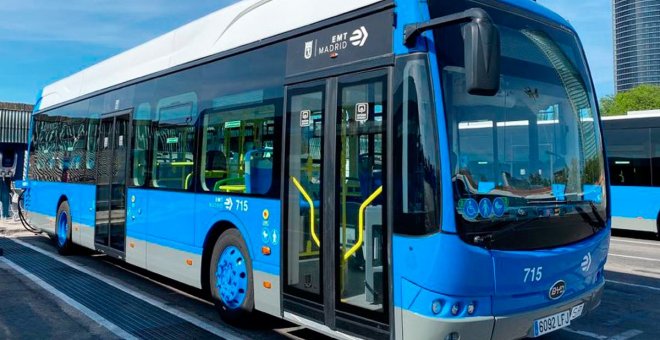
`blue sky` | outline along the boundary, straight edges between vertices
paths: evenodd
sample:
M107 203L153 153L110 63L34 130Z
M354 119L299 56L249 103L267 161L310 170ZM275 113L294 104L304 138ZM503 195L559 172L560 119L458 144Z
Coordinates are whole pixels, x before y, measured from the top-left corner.
M234 0L197 0L191 1L157 0L3 0L0 9L2 16L0 23L0 101L33 103L39 90L50 83L74 73L94 64L234 2Z
M52 82L69 75L229 4L236 0L197 0L191 1L157 0L69 0L56 1L35 0L3 0L1 11L3 19L0 23L0 101L33 103L38 90ZM609 1L597 0L537 0L542 4L556 11L566 18L575 26L583 41L599 96L613 94L613 68L611 18L611 5Z

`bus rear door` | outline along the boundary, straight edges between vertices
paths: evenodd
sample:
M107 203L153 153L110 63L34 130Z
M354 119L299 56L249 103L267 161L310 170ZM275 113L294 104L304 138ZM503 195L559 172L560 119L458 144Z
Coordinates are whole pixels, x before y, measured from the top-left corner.
M125 250L126 230L126 185L128 157L130 134L131 111L123 111L102 116L100 121L96 157L97 180L96 185L96 211L95 234L95 246L98 250L124 259Z

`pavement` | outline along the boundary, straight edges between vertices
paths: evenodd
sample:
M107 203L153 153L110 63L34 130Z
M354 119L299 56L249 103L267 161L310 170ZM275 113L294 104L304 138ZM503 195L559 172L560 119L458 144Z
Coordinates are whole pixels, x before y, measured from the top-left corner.
M601 306L592 313L573 321L570 327L547 335L540 339L660 339L660 242L642 234L615 234L611 240L610 252L606 268L606 283ZM276 318L264 316L251 329L237 328L223 322L203 292L186 286L103 255L84 250L75 255L63 258L56 253L55 248L49 238L22 230L19 223L0 222L0 237L8 237L57 259L62 259L71 266L106 281L120 286L135 295L144 297L151 303L197 324L215 330L218 337L229 339L317 339L325 337L312 331ZM64 299L33 280L30 275L0 257L0 339L30 339L37 338L70 339L118 339L122 333L114 332L96 317L68 303Z

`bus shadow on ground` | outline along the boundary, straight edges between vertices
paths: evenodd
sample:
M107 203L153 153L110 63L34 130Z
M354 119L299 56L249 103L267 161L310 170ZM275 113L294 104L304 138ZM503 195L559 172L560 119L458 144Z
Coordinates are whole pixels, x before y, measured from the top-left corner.
M283 329L296 327L296 325L284 320L262 313L255 314L255 322L251 322L243 328L225 323L220 317L213 305L210 294L202 290L181 283L127 263L121 260L78 246L74 255L63 257L57 253L53 240L47 237L30 237L18 237L18 239L53 254L57 257L65 258L79 265L98 273L103 273L102 276L122 285L123 283L129 289L176 307L192 315L205 319L209 322L218 324L223 327L230 328L241 332L242 328L258 332L244 335L252 337L261 337L261 331L268 331L276 329ZM272 336L266 336L263 338L272 338Z
M612 229L612 236L640 239L651 240L660 240L660 238L655 233L649 232L644 232L628 230Z

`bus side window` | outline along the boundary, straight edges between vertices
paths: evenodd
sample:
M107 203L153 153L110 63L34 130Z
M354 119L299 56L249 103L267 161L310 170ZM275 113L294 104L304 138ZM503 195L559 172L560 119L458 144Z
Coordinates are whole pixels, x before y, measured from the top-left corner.
M134 115L133 124L133 132L132 155L131 159L132 163L131 180L129 185L137 187L141 187L146 184L149 166L148 155L151 148L152 135L153 133L151 123L151 106L148 102L138 105Z
M440 170L439 149L435 122L436 116L433 107L431 87L426 59L413 57L397 60L397 85L395 97L394 126L398 127L394 134L394 173L402 176L394 182L394 232L411 235L422 235L440 231Z
M153 135L154 145L152 167L152 176L151 187L187 190L191 189L193 181L194 155L194 117L197 111L197 95L193 92L162 99L158 102L157 115L157 122Z
M269 192L273 181L275 117L275 108L274 104L244 105L239 104L224 108L215 108L205 111L203 120L202 162L201 186L204 191L209 191L231 193L242 193L263 195Z
M653 185L660 188L660 128L651 128L651 136L652 158L652 172L654 177L653 180Z
M622 129L609 131L607 140L608 160L610 164L610 180L612 185L627 186L651 186L650 136L648 127L639 129Z

